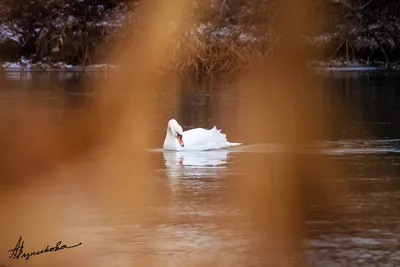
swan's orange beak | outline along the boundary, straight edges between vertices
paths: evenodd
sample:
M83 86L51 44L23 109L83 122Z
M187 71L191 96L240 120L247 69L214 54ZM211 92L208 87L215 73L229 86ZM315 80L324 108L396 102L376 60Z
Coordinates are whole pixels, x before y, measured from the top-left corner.
M184 143L182 139L182 135L178 134L177 137L178 140L180 145L183 147L184 147Z

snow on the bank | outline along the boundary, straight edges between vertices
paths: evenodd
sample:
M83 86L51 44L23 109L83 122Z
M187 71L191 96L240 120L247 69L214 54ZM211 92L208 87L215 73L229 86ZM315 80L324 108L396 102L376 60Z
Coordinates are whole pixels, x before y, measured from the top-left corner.
M10 62L6 62L3 64L3 68L12 69L21 69L22 67L20 63Z
M14 25L14 28L16 29L12 29L9 25L5 24L0 24L0 44L5 42L9 40L11 40L17 43L20 43L20 38L23 36L18 31L17 25Z
M64 71L89 71L106 70L117 69L118 66L107 64L95 64L87 66L76 66L60 62L48 64L49 63L32 63L28 60L22 58L17 62L4 62L2 66L4 70L27 70L25 71L33 70Z
M231 25L227 25L218 27L210 23L205 24L201 23L197 25L193 29L188 32L189 35L194 35L198 34L201 35L205 35L211 38L229 38L236 39L241 42L256 42L258 39L251 34L252 33L245 32L239 27Z
M311 37L305 37L305 40L312 45L316 46L323 45L328 43L338 36L338 34L336 33L324 33L326 34L322 34Z
M258 39L249 34L245 33L242 32L239 36L238 39L243 42L256 42L257 40Z

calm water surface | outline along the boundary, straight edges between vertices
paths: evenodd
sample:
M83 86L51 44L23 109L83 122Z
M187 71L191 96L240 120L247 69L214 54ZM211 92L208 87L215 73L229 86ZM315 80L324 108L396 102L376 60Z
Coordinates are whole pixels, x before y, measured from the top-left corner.
M308 245L307 257L311 266L387 266L390 259L400 258L400 180L398 175L400 166L400 75L375 73L368 74L354 73L323 73L324 83L325 108L334 119L330 140L321 140L320 145L324 146L326 152L333 160L344 164L350 175L346 179L351 190L343 194L341 202L327 199L333 207L348 206L345 212L328 213L319 203L312 203L307 208L306 232L309 238L303 242ZM275 145L257 145L257 140L251 140L253 145L241 150L204 152L186 154L182 153L155 151L153 156L157 166L153 171L155 178L167 187L170 204L167 213L168 220L159 223L157 218L153 218L153 227L148 229L130 225L114 225L110 227L93 227L94 234L109 236L108 253L102 255L103 259L117 266L125 266L123 261L115 260L146 252L153 253L161 263L169 262L169 266L177 266L223 255L229 258L239 266L265 266L257 256L251 253L248 236L227 229L220 223L237 212L225 205L223 199L231 180L246 172L241 163L242 153L279 153L280 147ZM200 86L186 86L179 98L171 92L155 96L164 108L162 113L154 115L166 122L174 116L186 130L195 127L211 127L215 125L223 130L231 141L243 141L237 131L239 126L234 120L240 111L241 99L235 91L228 86L216 89L210 85ZM83 90L83 75L74 74L6 73L1 79L2 90L9 92L16 90L30 90L39 85L42 89L39 93L45 105L69 105L72 109L90 101L91 93ZM151 130L154 134L154 147L161 147L165 133L166 124L154 126ZM150 232L159 240L164 240L151 249L141 245ZM98 217L118 217L122 214L103 214L98 210ZM2 102L13 101L5 93ZM340 99L341 105L335 104L334 99ZM341 183L336 180L323 183ZM113 237L118 236L118 241Z

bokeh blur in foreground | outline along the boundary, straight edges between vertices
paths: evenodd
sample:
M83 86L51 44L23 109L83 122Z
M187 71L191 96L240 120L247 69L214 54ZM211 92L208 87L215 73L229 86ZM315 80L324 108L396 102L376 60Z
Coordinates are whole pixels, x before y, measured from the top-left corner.
M163 139L154 140L150 129L155 125L166 125L167 121L152 115L163 113L163 106L159 106L155 96L163 94L166 84L175 84L177 77L158 71L170 59L175 37L190 27L189 1L148 1L140 7L136 32L132 33L131 41L120 45L111 56L122 68L83 86L95 93L82 106L71 111L65 103L38 105L43 88L17 90L12 92L2 89L2 103L0 117L0 184L0 205L1 221L0 264L11 266L184 266L246 266L245 253L227 247L211 258L208 254L217 238L194 234L194 238L205 240L191 250L203 251L202 256L186 261L156 253L163 247L173 247L177 245L171 236L167 237L154 226L167 224L172 220L168 213L176 200L168 195L167 189L155 181L150 170L160 167L152 154L144 149L156 144L161 147ZM310 200L306 190L318 190L317 203L326 198L335 199L348 188L344 183L316 183L321 179L334 179L345 176L328 158L319 154L284 153L272 154L247 153L241 157L245 172L231 181L226 194L216 196L210 192L203 202L214 204L222 201L226 207L238 210L240 215L218 219L220 232L242 233L254 241L248 244L260 261L246 264L250 266L306 266L308 258L291 255L306 248L304 226L305 208ZM279 48L273 59L267 62L261 54L254 58L252 66L243 73L235 73L233 86L239 92L244 104L238 108L237 116L221 128L245 144L274 142L282 144L287 151L312 144L329 136L330 119L321 111L322 95L319 82L307 69L304 55L299 47L302 35L314 26L312 17L304 15L310 1L285 0L279 2L278 26L276 30L281 33ZM71 250L34 256L28 260L10 260L8 251L14 247L20 235L24 238L26 251L40 250L60 240L69 245L82 242L82 246ZM192 235L200 221L189 221L183 210L181 216L175 219L178 226L173 237L179 239L182 230L192 227ZM135 238L131 235L118 235L121 229L133 229L136 224L141 234ZM179 98L172 98L171 105L179 105ZM121 215L101 217L99 213ZM170 90L180 90L179 86L171 86ZM181 53L193 53L192 48ZM170 190L185 190L178 186ZM222 108L215 112L224 113ZM327 207L333 213L336 209Z

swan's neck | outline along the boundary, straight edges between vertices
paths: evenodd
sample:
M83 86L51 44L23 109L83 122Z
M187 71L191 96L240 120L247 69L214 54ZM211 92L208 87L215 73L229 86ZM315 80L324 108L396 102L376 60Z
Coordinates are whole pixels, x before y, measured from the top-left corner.
M169 150L177 150L176 146L176 142L175 138L172 133L169 127L168 127L165 140L164 143L163 148Z

